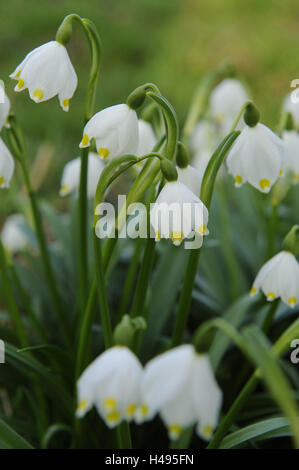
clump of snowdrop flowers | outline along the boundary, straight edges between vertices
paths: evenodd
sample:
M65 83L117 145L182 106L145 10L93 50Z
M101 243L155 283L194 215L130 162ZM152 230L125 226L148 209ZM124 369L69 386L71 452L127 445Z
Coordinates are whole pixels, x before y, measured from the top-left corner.
M68 162L64 168L61 181L60 195L65 196L69 195L72 191L78 191L80 182L81 161L80 157L79 157ZM100 160L96 153L92 152L89 152L88 157L88 163L87 186L87 194L88 198L93 198L95 194L98 182L102 171L104 167L104 162Z
M13 214L7 218L4 225L2 229L1 237L3 245L9 252L14 253L22 250L28 246L28 240L24 232L23 228L25 223L25 217L21 214Z
M244 114L244 118L246 125L238 137L230 150L226 161L229 173L232 174L235 180L235 186L239 187L247 181L257 189L264 193L268 193L273 185L283 173L284 167L287 157L287 149L283 141L266 126L258 122L259 114L256 108L252 104L248 105Z
M210 98L210 102L211 116L221 125L223 134L227 134L229 131L240 109L245 102L249 100L248 95L243 85L239 80L232 78L226 78L212 91Z
M77 384L78 392L78 400L77 417L81 418L95 405L99 414L110 428L114 427L123 420L131 421L133 417L139 402L139 391L142 372L142 366L137 358L127 347L121 346L115 346L107 350L91 363L83 373L79 379Z
M14 160L10 152L6 146L1 138L0 139L0 188L5 188L9 187L10 183L14 170Z
M83 132L83 137L80 146L82 148L89 147L91 139L95 139L98 155L103 159L120 156L126 154L135 154L138 146L138 121L136 111L125 104L119 104L104 109L93 116L87 123Z
M196 423L199 436L206 440L210 439L218 421L218 417L222 401L222 393L215 380L208 356L204 354L198 354L192 345L183 345L164 353L149 361L145 368L141 384L141 403L136 412L136 420L140 423L151 419L158 413L168 429L170 439L178 439L183 429Z
M138 147L136 151L136 156L140 157L147 154L151 152L155 146L157 142L157 139L154 132L152 127L151 124L139 118L138 122L138 126L139 140Z
M207 228L208 218L208 210L201 200L184 184L177 180L178 177L177 172L172 176L164 174L167 181L157 198L155 203L151 205L150 216L150 221L155 233L155 240L159 242L161 238L171 238L175 245L180 245L184 238L189 238L194 234L201 237L209 233ZM167 163L162 161L161 168L163 163Z
M281 251L262 266L253 284L251 291L251 295L256 294L260 288L266 296L268 301L272 301L277 298L281 298L283 302L293 308L299 301L299 264L295 257L291 252L285 251Z
M29 53L9 77L18 81L14 91L20 92L28 88L31 99L37 103L49 100L58 94L60 105L64 111L69 111L69 102L73 95L77 86L77 76L69 57L66 47L57 41L51 41L38 47Z
M1 81L0 82L0 131L7 122L7 120L10 109L10 101L8 97L5 92L4 87Z

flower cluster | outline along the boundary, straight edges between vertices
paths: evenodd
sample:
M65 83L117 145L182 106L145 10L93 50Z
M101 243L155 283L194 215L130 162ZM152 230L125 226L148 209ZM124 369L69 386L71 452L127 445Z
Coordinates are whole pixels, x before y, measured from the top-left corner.
M81 418L95 405L99 414L109 427L114 427L123 420L130 421L134 420L139 424L149 420L158 413L166 426L170 439L177 439L184 428L196 424L198 435L204 439L209 441L218 421L218 417L222 401L222 393L215 380L208 356L204 354L198 354L191 345L184 345L175 348L152 359L143 369L137 357L126 347L115 346L107 350L96 359L82 374L78 382L78 400L77 417Z

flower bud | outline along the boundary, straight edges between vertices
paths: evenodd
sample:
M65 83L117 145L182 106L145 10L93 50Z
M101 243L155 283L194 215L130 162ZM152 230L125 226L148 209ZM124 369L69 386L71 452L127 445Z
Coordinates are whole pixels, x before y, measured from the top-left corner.
M145 92L144 86L141 86L137 88L128 96L126 103L128 107L134 110L135 110L139 108L143 103L145 99L146 95L146 90Z
M168 182L175 181L177 181L178 178L178 174L176 169L174 165L168 160L167 159L163 159L160 163L161 170L163 174L163 175Z
M299 225L294 225L290 231L288 233L284 239L282 245L283 250L291 252L294 256L298 256L299 254Z
M182 142L178 142L176 158L176 162L178 167L180 168L184 168L188 167L189 161L189 156L186 148Z
M258 122L259 122L260 114L257 108L251 103L249 103L246 107L246 109L244 113L244 120L246 124L250 127L255 127Z

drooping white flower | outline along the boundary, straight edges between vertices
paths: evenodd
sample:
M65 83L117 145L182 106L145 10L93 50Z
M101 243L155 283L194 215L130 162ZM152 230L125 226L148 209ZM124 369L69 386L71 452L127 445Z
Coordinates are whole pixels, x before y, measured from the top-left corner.
M120 423L124 419L131 422L139 402L139 391L142 372L142 367L136 356L126 347L115 346L107 350L91 363L83 373L79 379L77 384L78 392L78 400L77 417L81 418L95 405L98 412L108 426L113 427Z
M285 98L283 104L283 109L291 113L294 121L297 127L299 127L299 102L295 101L292 93L289 93Z
M208 211L206 207L198 197L185 185L178 181L172 181L166 183L162 189L155 203L151 204L150 217L150 221L155 233L155 238L157 242L162 238L171 238L175 245L179 245L184 238L188 238L193 234L201 236L209 234L207 226L208 220Z
M253 128L246 125L244 129L237 138L230 150L226 161L229 173L235 178L235 186L239 187L247 181L257 189L264 193L268 193L273 185L282 174L287 158L287 150L283 141L267 127L261 123L257 123Z
M190 149L193 155L200 155L203 153L209 153L211 156L218 143L219 139L218 139L215 126L213 122L206 119L201 119L195 126L192 134L190 138Z
M61 182L60 195L63 196L69 195L70 193L79 189L80 180L81 162L81 158L77 157L66 164L63 171ZM102 171L105 165L94 152L89 152L88 157L87 189L87 194L88 198L93 198L95 194L98 182Z
M210 98L210 104L211 114L213 118L224 127L222 132L225 134L229 131L233 122L242 106L249 99L245 88L239 80L232 78L226 78L212 91Z
M29 53L10 76L12 78L18 81L14 91L20 92L28 88L31 99L38 103L48 100L58 95L61 107L64 111L68 111L69 107L69 102L73 95L77 86L77 76L71 62L66 47L56 41L51 41L38 47Z
M287 161L285 167L285 171L292 171L294 179L294 183L299 181L299 135L297 131L293 130L285 130L282 134L282 138L287 148L288 156Z
M266 296L268 301L272 301L276 298L280 298L283 302L293 308L299 301L299 264L294 255L287 251L281 251L276 255L264 264L258 273L251 289L251 295L255 295L260 288Z
M13 253L17 252L25 248L28 244L28 239L23 229L26 222L24 216L21 214L13 214L7 218L3 227L1 236L2 242L5 248L9 251Z
M138 120L139 140L138 147L135 155L139 157L145 155L151 152L155 146L157 142L157 139L155 135L152 127L151 124L141 119Z
M87 123L84 129L83 136L80 146L82 148L88 147L92 138L96 140L96 145L99 156L104 159L108 157L115 157L127 154L135 154L138 146L138 121L136 111L132 109L126 104L119 104L104 109L93 116Z
M5 92L2 82L0 80L0 131L5 124L10 110L10 101L8 97Z
M222 400L222 393L215 380L208 356L204 354L198 354L192 345L184 345L175 348L152 359L145 367L141 384L141 404L136 412L136 421L140 423L152 419L158 412L167 427L170 439L177 439L184 428L197 423L197 433L204 439L209 440L216 426Z
M178 181L182 183L190 189L195 195L199 197L200 195L201 186L202 178L203 174L198 171L197 169L190 165L186 166L188 167L181 168L177 166L178 177Z
M0 139L0 188L5 188L9 187L10 181L12 177L14 170L14 160L9 150L6 146L1 138Z

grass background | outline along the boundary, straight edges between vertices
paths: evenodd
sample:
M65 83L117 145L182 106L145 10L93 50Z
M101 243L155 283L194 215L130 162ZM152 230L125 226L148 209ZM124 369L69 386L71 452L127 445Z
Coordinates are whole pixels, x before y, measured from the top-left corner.
M292 0L224 0L38 0L12 0L8 1L0 0L1 67L0 76L5 82L7 91L12 101L13 109L17 114L29 141L30 154L34 155L42 142L51 141L54 146L54 169L45 183L45 188L60 176L62 167L66 161L78 155L78 146L82 133L82 109L89 68L89 52L82 31L76 26L68 50L79 77L79 85L71 104L69 113L62 112L56 99L38 106L29 99L27 91L17 95L13 90L14 83L7 77L28 52L39 45L54 38L57 27L66 14L73 12L92 19L100 31L103 43L103 52L100 81L97 98L97 110L109 105L122 102L133 88L146 81L154 81L174 105L182 122L185 116L196 84L203 74L219 64L224 59L229 59L245 77L252 91L252 95L261 111L263 121L275 126L283 96L290 91L290 80L299 77L298 51L299 41L299 3Z

